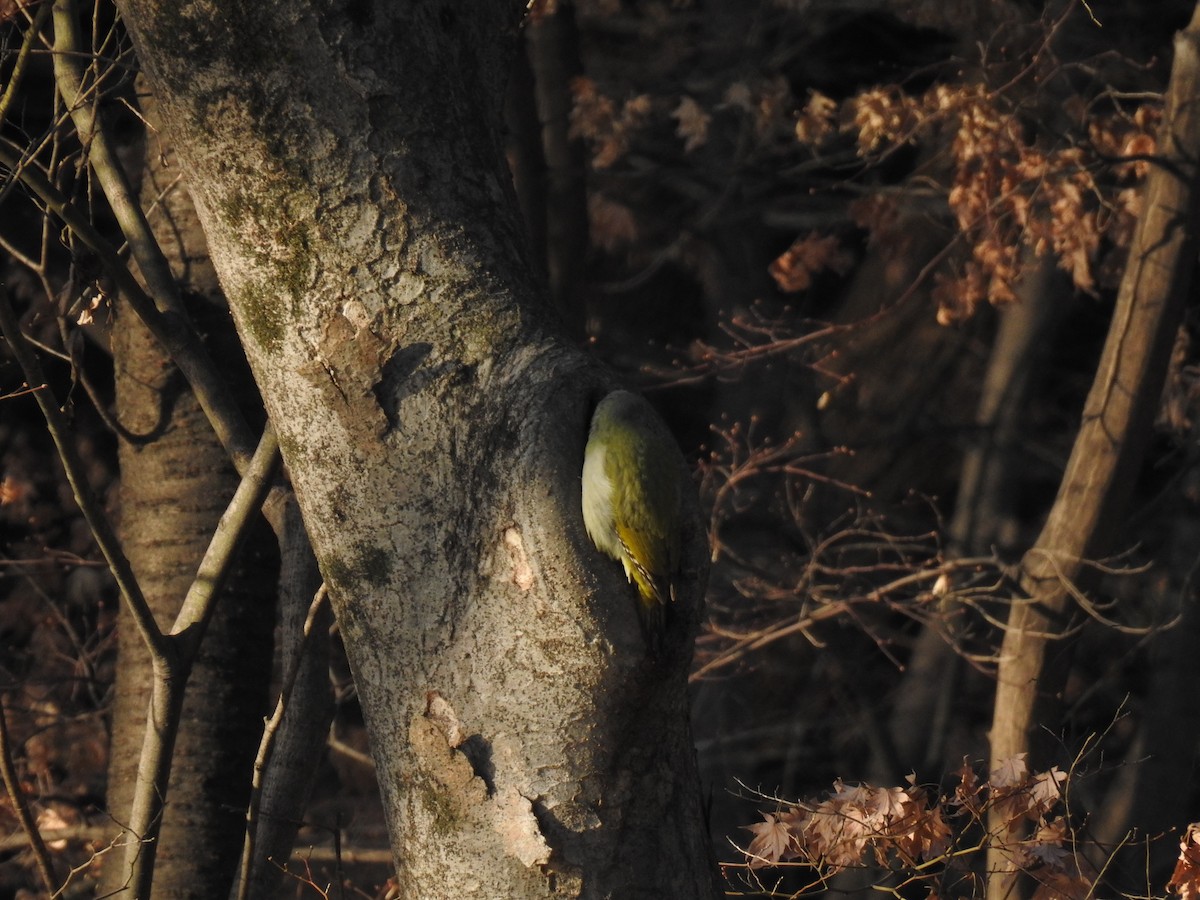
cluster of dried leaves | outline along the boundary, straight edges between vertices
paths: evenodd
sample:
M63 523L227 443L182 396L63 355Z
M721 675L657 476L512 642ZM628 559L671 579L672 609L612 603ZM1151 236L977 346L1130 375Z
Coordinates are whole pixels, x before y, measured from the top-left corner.
M719 99L709 109L693 96L685 94L678 97L657 97L643 93L619 100L605 94L593 79L581 76L572 80L570 87L572 97L571 136L583 139L591 149L591 166L597 170L609 169L623 159L631 148L631 140L641 131L658 121L673 120L673 134L683 142L683 153L688 154L708 144L715 116L724 113L745 117L751 122L753 134L761 141L774 141L783 136L790 137L795 102L787 82L781 77L760 79L755 82L737 81L728 86ZM816 96L810 103L833 102ZM825 137L827 130L812 137Z
M1170 881L1167 886L1168 891L1180 894L1182 900L1197 900L1200 896L1200 823L1192 823L1186 830L1180 844L1180 854Z
M848 785L836 780L833 791L827 799L815 805L797 805L776 813L764 813L764 822L746 827L755 836L745 851L752 869L795 860L821 868L828 874L864 864L869 851L879 865L888 865L890 860L897 859L908 865L940 856L950 845L951 831L938 804L930 804L925 790L911 782L906 788L878 788L867 785Z
M1038 885L1034 899L1085 897L1094 889L1095 873L1079 858L1073 829L1061 812L1067 774L1056 767L1044 772L1030 772L1024 756L1016 757L994 771L983 781L965 761L952 794L937 797L910 778L905 787L876 787L835 782L833 791L822 802L793 804L773 813L763 813L764 822L745 827L754 836L743 852L750 870L787 864L811 867L821 881L845 869L874 864L914 879L933 878L933 863L968 865L972 856L982 859L981 825L996 811L1008 827L1003 835L989 835L991 841L1008 840L1012 866L1032 875Z
M571 129L572 136L582 138L593 147L592 166L596 169L610 168L628 152L633 135L646 123L651 113L653 102L649 95L642 94L630 98L620 103L603 93L592 79L582 76L572 79L570 86L572 96Z
M1052 255L1079 291L1090 294L1114 284L1138 214L1138 185L1154 152L1159 112L1156 106L1141 106L1131 112L1119 110L1100 116L1075 110L1079 140L1059 147L1045 147L1034 141L1021 118L1002 95L977 84L940 84L921 95L907 95L895 87L874 88L837 103L814 92L796 118L796 139L817 147L839 135L853 136L860 157L877 157L910 143L949 148L949 174L945 178L946 200L960 239L970 252L956 275L939 274L934 294L943 324L970 316L981 303L1004 304L1015 300L1014 286L1023 268L1022 254ZM889 198L877 196L854 215L857 223L871 232ZM782 291L798 289L786 276L785 253L771 269Z
M854 258L835 236L812 232L796 239L787 250L770 264L769 272L782 292L793 293L807 290L818 273L830 270L842 275L851 268Z
M669 101L642 94L620 102L604 95L591 79L577 79L574 85L573 131L591 145L594 168L609 169L627 154L638 131L669 116L687 154L708 143L717 114L747 116L759 140L777 147L785 134L793 149L821 156L851 143L866 167L905 146L919 146L930 161L914 177L944 194L948 214L967 257L953 271L937 274L933 293L943 325L969 317L982 303L1012 303L1019 273L1028 268L1028 256L1052 255L1080 292L1091 294L1115 284L1138 212L1139 184L1155 151L1159 109L1155 102L1101 113L1085 108L1077 97L1061 111L1063 137L1052 147L1034 137L1014 98L976 83L941 83L920 94L908 94L896 86L874 87L838 101L813 90L802 103L792 96L787 83L778 78L734 83L708 108L692 95ZM802 235L770 265L770 274L784 293L806 291L819 271L847 271L853 259L835 236L812 232ZM885 193L871 194L850 207L854 223L874 237L876 226L896 219L887 209L897 195L893 187Z

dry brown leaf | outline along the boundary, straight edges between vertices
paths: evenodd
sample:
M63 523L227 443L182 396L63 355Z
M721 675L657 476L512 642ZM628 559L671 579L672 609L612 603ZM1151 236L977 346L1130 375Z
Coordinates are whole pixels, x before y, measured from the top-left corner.
M16 18L22 10L30 10L37 5L36 0L0 0L0 23L4 23Z
M613 99L604 95L592 79L580 76L571 80L572 107L570 117L570 135L584 139L591 145L593 154L592 165L598 169L610 167L626 154L633 135L645 122L654 106L649 95L639 95L624 101L619 110Z
M614 200L600 192L592 192L588 198L589 233L594 243L610 253L634 243L638 238L638 229L634 213L629 207Z
M848 106L853 116L854 124L858 131L858 145L860 155L866 155L887 144L893 144L907 140L917 121L917 102L895 90L879 87L862 92L850 100Z
M752 92L748 84L743 81L737 81L730 85L724 93L722 101L718 106L719 109L736 108L748 113L754 111L755 105Z
M763 813L764 822L743 827L755 835L745 852L750 859L750 868L756 868L795 858L796 841L792 831L792 825L784 814Z
M691 97L684 95L677 107L671 112L671 116L677 120L678 124L676 135L685 140L684 149L685 153L689 153L707 142L708 130L712 117Z
M812 285L813 276L828 268L842 275L847 271L854 260L836 237L812 232L794 242L790 247L770 264L769 272L782 292L793 293L808 289Z
M1200 822L1189 824L1180 843L1180 854L1171 878L1166 887L1168 892L1178 893L1183 900L1195 900L1200 897Z
M1018 787L1026 783L1029 775L1025 752L1021 753L1001 762L989 774L988 781L993 790Z
M797 140L804 144L815 144L826 138L836 130L838 107L837 102L818 91L810 91L809 99L797 118L795 125L795 132Z

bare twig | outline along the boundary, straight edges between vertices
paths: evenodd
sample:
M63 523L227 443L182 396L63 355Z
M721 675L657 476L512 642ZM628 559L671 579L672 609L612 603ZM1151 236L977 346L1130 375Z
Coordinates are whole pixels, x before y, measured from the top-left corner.
M303 627L301 639L287 667L284 682L273 714L266 724L255 761L250 800L246 815L247 824L237 894L238 900L246 900L252 880L253 864L264 775L274 747L275 737L282 721L306 651L319 613L329 597L326 587L323 583L311 602Z
M70 827L39 830L39 836L43 842L69 841L74 842L86 842L107 841L109 834L109 830L100 826L80 825ZM22 831L0 838L0 853L9 853L22 850L31 845L32 840L29 833Z
M143 276L153 306L162 316L154 316L142 290L131 294L123 278L121 286L138 316L145 322L182 372L239 474L244 474L255 444L252 433L226 384L208 355L188 317L172 270L148 223L146 216L111 145L93 84L80 60L90 58L82 52L72 0L58 0L54 3L56 85L67 106L94 171Z
M2 125L16 97L28 65L33 46L39 35L40 30L49 16L50 8L48 4L43 4L38 10L27 29L7 84L3 93L0 97L0 125Z
M102 237L87 218L54 185L41 168L15 151L8 142L0 141L0 164L10 169L97 257L135 311L180 369L239 473L244 472L252 455L254 443L252 432L219 373L190 323L174 312L161 312L130 271L111 244Z
M48 385L36 354L31 351L21 331L6 289L0 284L0 327L31 388L44 416L77 503L108 565L124 601L128 606L140 636L156 655L167 653L166 642L140 589L129 562L120 545L113 527L85 477L86 467L69 435L69 428L57 401Z
M37 868L48 893L53 897L58 893L60 883L47 847L38 829L19 781L14 762L7 723L6 711L0 702L0 771L13 809L27 838L29 847L33 853Z

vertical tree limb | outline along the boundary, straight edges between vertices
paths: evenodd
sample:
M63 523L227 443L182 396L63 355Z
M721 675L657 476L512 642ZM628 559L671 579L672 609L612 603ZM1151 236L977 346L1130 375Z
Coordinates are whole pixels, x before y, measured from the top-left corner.
M310 603L295 641L287 642L293 656L286 660L284 680L275 708L266 725L255 761L251 797L246 816L247 824L239 875L230 894L236 900L272 896L284 869L277 862L288 854L313 781L306 770L291 778L280 774L290 770L315 768L319 755L311 752L311 742L305 740L297 742L282 729L286 721L294 732L308 723L325 732L329 717L319 714L323 694L326 706L332 706L327 670L328 630L332 619L326 588L322 585ZM267 791L272 787L290 789L291 796L268 797ZM293 708L293 700L298 704L300 714L287 715ZM325 644L324 652L313 652L318 644ZM260 838L260 825L264 823L269 826ZM304 684L318 679L324 684ZM309 749L306 760L302 752ZM284 627L295 627L289 621Z
M124 865L132 898L150 898L164 803L168 789L173 754L187 681L219 594L231 571L237 548L257 514L270 485L279 454L278 440L269 425L215 532L168 636L168 653L153 658L154 680L129 823L124 828L135 838L126 845Z
M1053 258L1028 252L1024 255L1023 276L1016 286L1018 302L997 311L998 321L975 417L976 431L964 455L955 510L948 529L953 556L981 556L994 551L1004 524L1012 516L1014 472L1022 463L1020 440L1038 355L1055 320L1060 298L1054 295L1054 288L1063 280ZM892 733L901 761L931 775L942 765L953 717L953 698L963 689L962 660L939 626L925 625L916 643L890 718Z
M71 0L55 0L53 56L56 86L70 115L90 166L101 186L151 295L162 312L186 316L179 289L169 264L151 230L137 198L137 193L120 163L99 112L99 79L82 61L88 58L79 33L76 4Z
M1049 642L1063 632L1074 582L1088 559L1107 552L1118 530L1153 422L1171 346L1192 281L1197 256L1200 204L1196 198L1200 134L1200 6L1188 26L1175 37L1175 56L1159 138L1159 160L1146 181L1143 205L1106 343L1083 413L1083 420L1055 501L1039 538L1022 559L1021 587L1029 599L1013 603L1001 649L991 739L992 766L1030 750L1031 730L1042 720L1038 710L1055 699L1056 687L1045 678ZM989 898L1012 897L1008 862L998 845L989 853ZM1011 835L1007 822L991 821L993 835Z
M562 0L551 14L531 15L526 25L526 51L532 74L545 170L544 245L534 245L544 253L551 293L570 334L577 339L582 338L584 329L583 310L576 296L576 287L588 247L588 226L585 176L586 158L582 141L570 134L571 80L582 72L573 3Z

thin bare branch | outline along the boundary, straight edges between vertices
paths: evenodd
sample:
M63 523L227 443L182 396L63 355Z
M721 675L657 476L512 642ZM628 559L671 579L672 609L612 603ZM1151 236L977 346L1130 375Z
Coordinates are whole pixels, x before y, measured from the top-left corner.
M54 185L41 168L15 151L9 143L0 140L0 164L10 169L96 256L134 309L179 368L191 387L205 413L239 473L244 473L251 457L254 440L249 426L200 340L189 322L173 311L161 312L130 271L111 244L98 233L85 214L78 210Z
M303 627L301 638L287 667L284 681L275 709L266 724L255 761L250 798L246 815L247 826L237 890L237 900L244 900L248 896L253 877L253 866L261 800L265 772L271 758L276 736L280 727L312 636L314 625L323 606L328 601L327 587L323 583L310 604Z
M48 892L52 897L58 893L60 883L48 850L30 810L15 767L7 721L7 712L0 702L0 772L13 809L27 838L29 847L33 853L37 869Z
M49 16L50 6L43 3L28 26L10 76L4 91L0 96L0 125L2 125L17 95L26 72L33 47L39 36L40 31Z
M270 488L278 456L278 442L273 429L268 425L246 472L219 523L166 642L168 652L153 658L154 677L141 755L139 759L133 806L126 830L137 838L126 847L125 865L134 897L150 897L158 836L169 781L174 747L187 682L217 597L234 562L235 552Z
M225 446L239 472L243 474L253 448L253 438L224 381L219 376L190 323L169 264L151 230L125 172L115 154L100 111L96 89L82 63L82 47L72 0L58 0L54 3L56 83L87 152L88 159L139 267L155 307L178 323L175 345L169 344L134 296L130 303L168 351L187 378L221 442Z
M131 566L122 549L114 529L85 476L86 467L70 437L70 429L46 379L37 355L30 349L21 330L6 289L0 284L0 328L23 372L28 385L35 389L34 394L57 450L76 502L109 566L119 590L132 615L139 634L154 654L163 656L167 651L166 642L141 591Z

